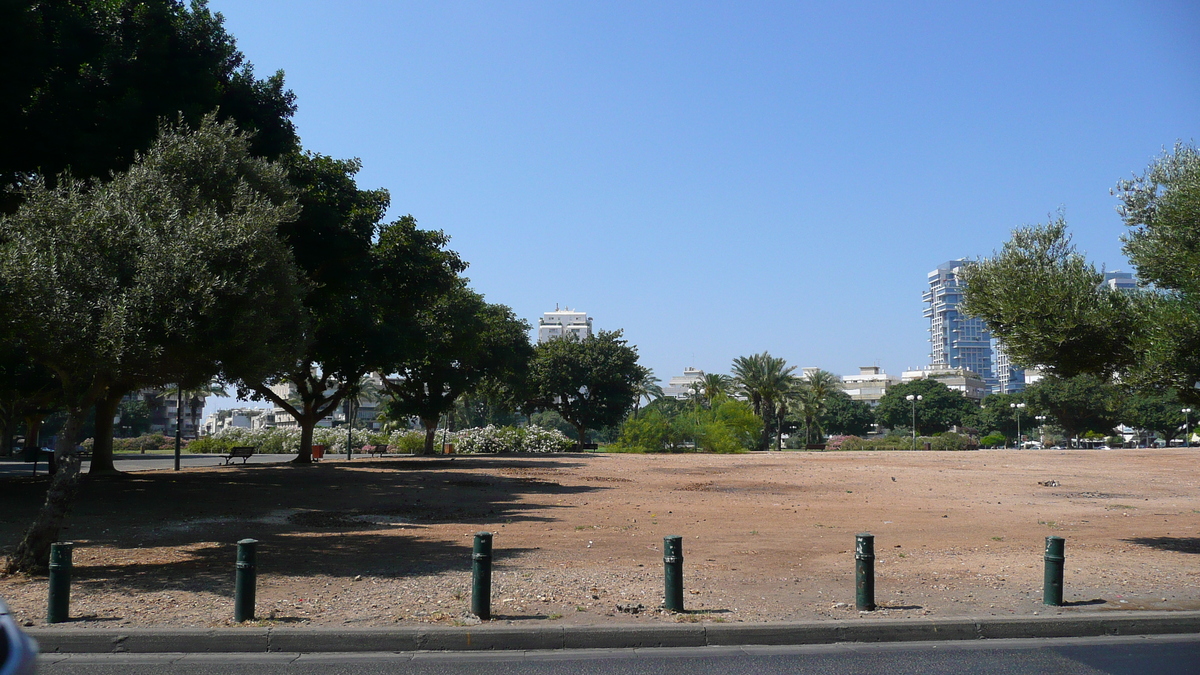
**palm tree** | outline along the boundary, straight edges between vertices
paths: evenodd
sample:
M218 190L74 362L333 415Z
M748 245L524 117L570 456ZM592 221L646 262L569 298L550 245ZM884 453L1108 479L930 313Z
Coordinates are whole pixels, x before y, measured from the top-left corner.
M693 390L698 396L702 397L708 408L712 408L716 399L722 396L731 396L734 391L734 379L724 374L709 373L693 385Z
M840 388L840 382L837 376L828 371L818 369L807 372L798 382L794 394L798 404L798 409L804 419L806 443L820 442L824 437L821 419L828 407L828 397Z
M638 382L635 383L635 392L636 394L634 416L636 419L640 408L643 397L649 402L662 398L664 393L660 385L658 384L661 380L653 375L652 369L646 368L643 375Z
M732 370L736 384L747 396L755 412L764 422L763 432L759 444L760 449L767 449L773 429L776 436L777 444L781 443L782 427L782 416L786 414L786 406L789 393L793 388L796 379L792 374L796 367L787 365L785 359L771 356L766 352L748 357L738 357L733 362Z

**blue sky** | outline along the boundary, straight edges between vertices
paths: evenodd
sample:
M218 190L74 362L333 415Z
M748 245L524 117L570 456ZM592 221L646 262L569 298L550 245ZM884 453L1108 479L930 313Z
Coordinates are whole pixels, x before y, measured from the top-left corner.
M921 315L926 274L947 259L989 255L1011 231L1063 208L1080 248L1109 269L1129 269L1120 251L1121 224L1109 189L1179 140L1200 139L1200 8L1185 1L1056 3L558 2L526 3L210 0L261 76L282 68L299 105L296 121L306 149L364 161L359 185L391 190L393 217L411 212L423 227L445 230L467 262L473 287L532 322L556 305L587 311L600 329L620 329L663 381L688 366L726 373L732 358L766 350L798 366L818 366L842 375L873 364L895 372L927 363L927 322Z

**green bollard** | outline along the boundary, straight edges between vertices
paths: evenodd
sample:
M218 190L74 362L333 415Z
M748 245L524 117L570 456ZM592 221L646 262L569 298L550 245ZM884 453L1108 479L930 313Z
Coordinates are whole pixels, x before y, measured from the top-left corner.
M868 533L861 533L856 536L855 558L856 562L856 608L860 611L874 611L876 607L874 597L875 593L874 572L874 536Z
M1044 566L1043 605L1061 606L1063 602L1063 585L1065 558L1065 540L1058 536L1047 536L1045 545Z
M254 619L256 594L256 548L258 541L253 539L244 539L237 542L237 553L234 610L234 621L238 623Z
M684 612L683 585L683 570L682 537L678 535L665 536L663 547L664 555L665 607L668 611L679 612Z
M49 568L48 601L47 623L52 624L68 621L70 613L70 590L72 570L72 559L73 543L65 542L51 543Z
M473 566L471 612L481 620L489 620L491 616L490 607L491 584L492 548L493 535L489 532L479 532L475 534L472 558Z

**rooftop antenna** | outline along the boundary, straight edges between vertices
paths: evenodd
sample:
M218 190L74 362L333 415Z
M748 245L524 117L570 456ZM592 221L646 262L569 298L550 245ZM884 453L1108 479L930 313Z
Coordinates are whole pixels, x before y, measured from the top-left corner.
M555 310L556 312L559 311L559 303L556 303L556 307Z

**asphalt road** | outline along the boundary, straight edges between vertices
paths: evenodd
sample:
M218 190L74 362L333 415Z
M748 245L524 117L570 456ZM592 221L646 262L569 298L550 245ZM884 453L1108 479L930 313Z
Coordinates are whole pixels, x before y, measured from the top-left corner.
M852 644L781 647L721 647L523 652L297 654L293 653L233 654L107 654L43 655L39 660L39 672L52 675L82 674L107 675L172 674L205 675L233 672L250 675L410 673L424 675L530 675L660 673L666 675L737 675L886 673L890 675L971 673L988 675L1045 674L1131 674L1176 675L1200 673L1200 635L1163 635L1159 636L1001 640L924 643Z

